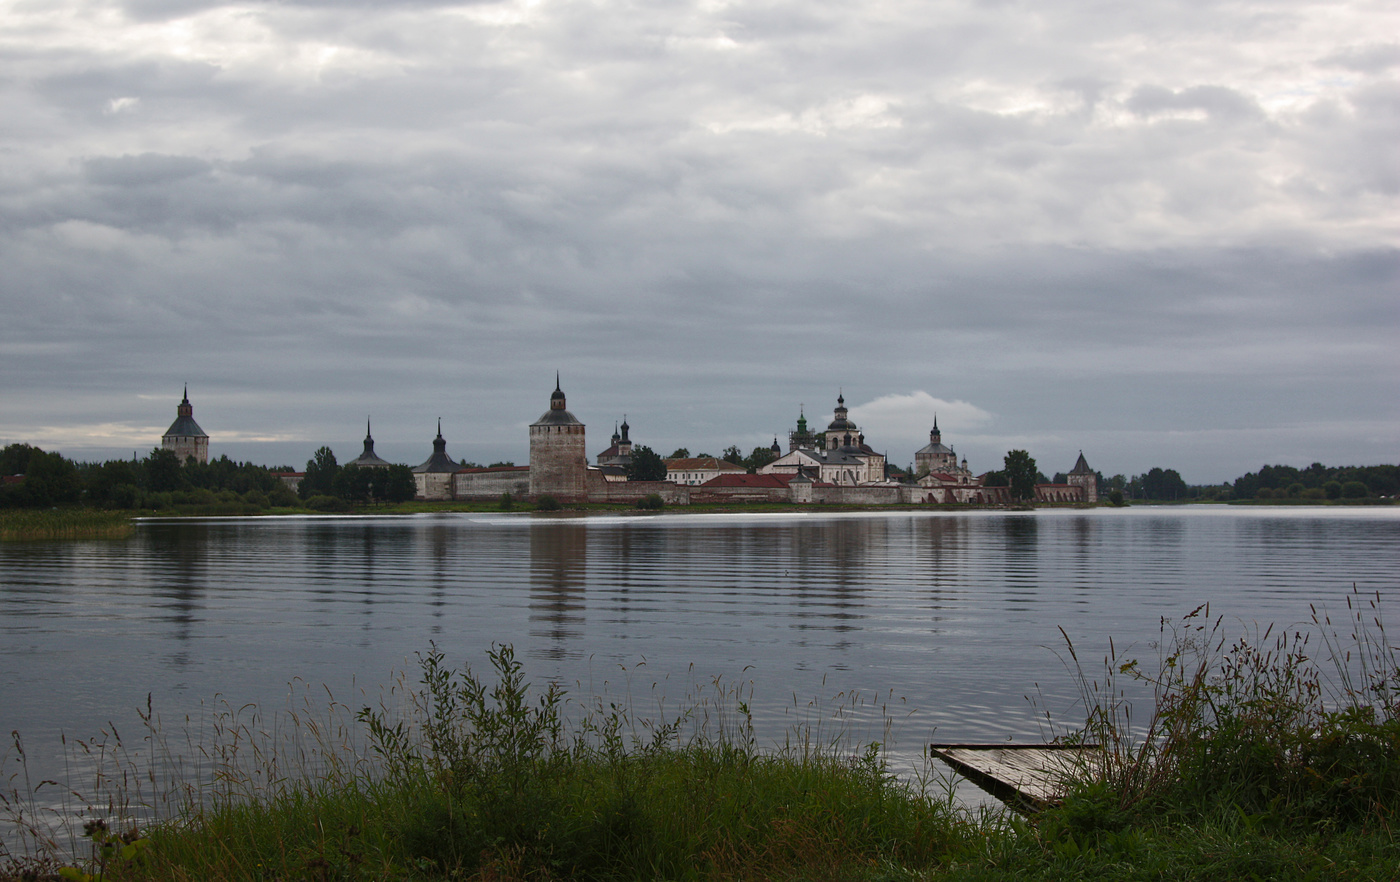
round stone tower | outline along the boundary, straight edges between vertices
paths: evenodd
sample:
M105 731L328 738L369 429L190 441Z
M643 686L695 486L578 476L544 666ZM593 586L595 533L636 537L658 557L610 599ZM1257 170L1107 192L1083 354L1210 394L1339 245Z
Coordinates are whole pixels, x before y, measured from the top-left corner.
M162 438L162 448L174 451L182 466L190 457L201 463L207 463L209 437L194 420L186 386L183 398L177 408L177 418Z
M530 494L535 497L550 495L561 501L576 501L586 498L587 456L585 438L585 426L566 409L566 399L556 375L556 388L551 396L549 409L529 427L530 447Z

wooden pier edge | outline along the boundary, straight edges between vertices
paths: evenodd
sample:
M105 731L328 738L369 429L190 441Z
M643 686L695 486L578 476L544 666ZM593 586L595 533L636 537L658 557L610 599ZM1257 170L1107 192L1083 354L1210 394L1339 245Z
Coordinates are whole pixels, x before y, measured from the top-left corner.
M1062 800L1065 780L1096 766L1102 746L1095 744L1022 744L1005 742L1001 743L935 743L929 745L930 752L967 779L1014 810L1030 816Z

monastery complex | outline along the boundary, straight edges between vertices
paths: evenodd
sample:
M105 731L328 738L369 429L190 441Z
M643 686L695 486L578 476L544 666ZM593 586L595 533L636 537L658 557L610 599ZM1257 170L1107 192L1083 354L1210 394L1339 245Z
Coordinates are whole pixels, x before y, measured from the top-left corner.
M810 431L805 415L799 415L795 429L789 433L786 452L774 439L773 460L750 475L744 467L713 457L669 459L664 481L632 481L626 478L634 447L625 418L606 449L590 465L586 444L586 426L568 410L566 397L557 379L546 411L529 426L529 465L485 468L465 467L448 456L440 422L430 458L413 468L418 500L496 500L506 493L523 500L550 496L562 503L599 502L633 503L654 494L668 504L762 501L859 505L898 504L1010 504L1009 488L986 486L987 475L975 476L950 447L944 445L935 417L928 444L914 454L915 480L891 480L885 455L874 450L849 415L842 396L838 396L834 417L824 431ZM162 439L162 447L207 463L209 438L193 419L187 388L175 421ZM1036 487L1037 502L1096 503L1097 478L1081 453L1065 484L1041 484ZM376 455L368 426L362 454L345 467L384 467L391 464Z

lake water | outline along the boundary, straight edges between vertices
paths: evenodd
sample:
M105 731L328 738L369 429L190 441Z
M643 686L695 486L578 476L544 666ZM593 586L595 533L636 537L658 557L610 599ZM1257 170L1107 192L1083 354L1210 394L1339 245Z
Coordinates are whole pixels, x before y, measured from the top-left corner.
M1111 636L1120 654L1154 658L1161 617L1178 618L1204 602L1229 621L1291 624L1309 621L1311 603L1342 613L1349 591L1381 592L1392 616L1400 606L1400 508L1233 508L1200 506L1027 512L558 516L452 514L412 516L145 521L128 541L0 545L0 731L19 730L40 762L61 733L86 737L108 722L133 724L148 695L166 721L220 697L274 708L286 702L290 682L324 684L342 701L387 682L434 642L451 662L481 670L492 643L512 643L533 681L558 680L582 695L628 689L635 695L680 698L692 683L750 683L761 734L771 737L810 703L833 708L854 693L888 704L904 743L1040 738L1040 711L1025 698L1040 688L1044 710L1073 723L1075 683L1064 665L1064 630L1084 658L1102 659Z

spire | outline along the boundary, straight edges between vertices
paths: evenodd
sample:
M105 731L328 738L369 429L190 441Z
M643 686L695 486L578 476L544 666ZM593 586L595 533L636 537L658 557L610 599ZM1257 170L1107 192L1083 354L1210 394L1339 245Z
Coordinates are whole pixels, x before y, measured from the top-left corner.
M556 388L552 394L550 399L550 403L551 410L564 410L566 407L566 399L561 387L559 373L556 371Z
M363 450L360 456L346 464L346 466L373 467L380 467L389 466L388 462L379 457L374 450L374 441L372 437L370 420L367 416L366 431Z

